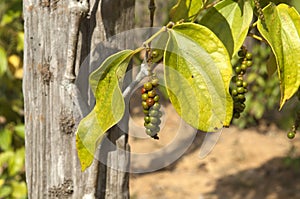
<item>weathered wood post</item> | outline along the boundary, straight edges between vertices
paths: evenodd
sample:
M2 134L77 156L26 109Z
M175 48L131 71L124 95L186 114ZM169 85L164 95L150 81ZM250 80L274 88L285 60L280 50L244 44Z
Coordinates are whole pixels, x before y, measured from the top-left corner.
M80 120L86 113L77 103L80 96L73 92L78 82L72 78L68 79L65 74L67 64L75 66L75 75L78 75L79 67L87 55L102 41L122 31L133 28L134 14L134 0L92 0L88 1L32 0L24 0L23 6L25 25L24 70L23 86L25 106L26 138L26 173L28 189L28 196L33 199L42 198L129 198L128 183L128 174L109 168L95 160L93 165L84 172L81 171L75 145L75 130ZM118 147L124 150L128 150L127 134L114 127L109 136L112 141L117 147L107 154L107 160L116 164L120 161L127 162L129 158L118 152ZM87 13L83 13L80 8L84 3L88 3ZM70 44L72 36L78 36L74 46ZM81 93L83 100L87 100L88 93ZM81 20L77 21L71 18L78 15ZM86 67L86 74L91 71ZM127 46L116 46L123 48Z

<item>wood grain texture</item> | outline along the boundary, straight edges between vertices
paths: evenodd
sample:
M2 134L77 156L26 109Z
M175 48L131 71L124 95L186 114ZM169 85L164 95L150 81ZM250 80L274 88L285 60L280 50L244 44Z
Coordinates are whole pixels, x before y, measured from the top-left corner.
M67 47L70 16L68 10L68 1L54 0L28 0L23 2L23 6L25 25L24 70L23 88L25 108L26 138L26 174L29 198L117 198L129 198L128 183L128 173L113 170L96 161L85 172L81 172L75 145L75 131L80 120L88 112L81 110L76 101L76 96L71 95L62 82L67 59ZM133 27L134 11L134 0L91 0L89 18L84 19L81 24L76 58L76 72L79 73L79 66L85 61L90 67L95 60L92 55L88 61L84 58L102 41L119 32ZM129 157L119 152L121 148L128 151L127 134L114 127L109 138L119 145L108 153L103 155L107 157L107 162L113 162L112 164L128 167ZM87 87L87 80L81 80L82 86L79 90L87 104L93 105L93 99ZM82 74L82 79L90 73L93 68L87 67ZM117 45L116 48L126 48L126 43ZM103 10L113 10L109 13L103 13ZM117 7L111 7L116 3Z

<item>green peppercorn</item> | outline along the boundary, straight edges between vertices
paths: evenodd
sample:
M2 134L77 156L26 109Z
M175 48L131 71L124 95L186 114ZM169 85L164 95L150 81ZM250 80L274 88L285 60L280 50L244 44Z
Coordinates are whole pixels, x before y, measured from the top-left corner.
M240 113L236 112L237 113L234 113L233 117L235 118L239 118L240 117Z
M246 59L251 60L252 58L252 53L248 53L250 52L246 53L245 57Z
M160 127L157 126L153 131L154 133L158 133L160 131Z
M151 82L146 82L144 85L144 87L147 91L152 90L153 87Z
M235 71L238 75L241 71L241 68L242 67L238 66L235 68Z
M291 131L289 132L288 132L287 136L289 139L293 139L295 136L295 132Z
M248 68L252 66L253 62L252 64L252 61L247 61L246 65Z
M144 109L143 112L146 116L147 115L149 114L149 110Z
M155 102L158 102L160 98L157 94L153 99L154 99Z
M158 116L159 112L156 110L151 109L149 113L149 116L154 116L152 117Z
M150 123L150 117L149 116L145 116L144 119L144 120L146 123Z
M237 90L235 89L234 88L231 92L232 95L235 96L238 94Z
M142 100L146 101L148 98L148 94L147 93L143 93L142 96Z
M142 106L144 110L148 110L149 108L149 106L147 102L145 101L143 101L142 104Z
M146 129L146 133L147 135L152 136L152 130L150 129Z
M245 55L244 49L243 51L242 49L238 51L238 56L240 57L244 57Z
M243 84L243 80L240 80L240 79L236 81L236 85L237 87L241 87Z
M150 123L149 122L146 126L147 129L151 129L152 130L156 129L157 126L154 124Z
M242 64L241 66L241 70L244 71L247 69L247 64Z
M149 119L152 124L157 124L158 120L158 118L156 117L150 117Z
M239 101L245 100L245 95L243 94L238 94L237 99L238 97Z
M156 58L159 54L157 50L153 50L151 54L153 58Z
M162 117L162 112L160 111L158 111L157 115L159 118Z
M239 94L243 94L244 92L244 87L239 87L238 86L237 91Z
M161 106L158 102L155 102L152 107L154 110L159 110Z
M156 95L156 91L154 90L150 90L149 92L148 90L148 95L150 98L154 98Z

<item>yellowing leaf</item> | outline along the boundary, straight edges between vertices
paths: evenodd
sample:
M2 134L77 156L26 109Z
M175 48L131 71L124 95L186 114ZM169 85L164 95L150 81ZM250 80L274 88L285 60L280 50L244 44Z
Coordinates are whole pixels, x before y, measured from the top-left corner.
M194 17L198 14L203 5L203 4L202 0L178 0L178 2L170 11L170 19L174 22L176 22L183 19L184 20L189 20Z
M225 47L212 31L203 26L192 23L187 23L174 26L172 30L169 30L170 38L167 45L164 61L165 69L165 79L169 97L178 114L188 123L197 129L208 132L213 132L222 127L229 125L232 117L232 112L233 104L232 99L229 93L229 85L232 73L232 68L229 56Z
M82 119L78 127L76 137L76 145L79 159L81 164L82 170L84 170L91 165L96 149L100 142L104 133L115 124L121 120L125 110L124 100L119 85L119 80L116 72L120 73L121 71L125 72L134 51L130 50L124 50L109 57L103 62L99 68L90 75L90 85L96 100L96 104L93 110L89 115Z
M215 33L223 43L227 49L230 56L232 56L238 52L244 41L247 35L250 23L251 23L253 15L253 11L251 5L250 0L237 1L235 0L225 0L227 1L222 1L209 10L205 16L200 20L200 24L201 24L207 27Z
M21 65L21 60L19 56L15 55L11 55L10 57L9 55L8 62L8 63L16 69L18 69Z
M270 45L275 56L277 64L277 69L280 81L281 95L280 109L282 108L286 101L292 97L298 89L300 84L300 18L299 14L294 8L289 6L285 4L281 4L275 7L275 4L271 3L263 9L265 21L258 20L258 29L261 34L267 41Z
M14 77L18 79L22 79L23 77L23 68L20 68L16 70L14 74Z

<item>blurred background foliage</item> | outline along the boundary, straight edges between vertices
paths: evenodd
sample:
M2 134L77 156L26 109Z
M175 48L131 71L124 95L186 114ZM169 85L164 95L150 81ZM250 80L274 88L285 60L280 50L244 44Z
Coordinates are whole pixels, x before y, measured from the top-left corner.
M22 9L22 0L1 0L0 3L0 198L17 199L27 198L27 192L25 180L25 167L24 130L23 107L22 88L23 64L22 64L24 36L23 28Z
M27 198L24 163L25 156L24 143L24 125L23 108L22 87L23 65L22 61L23 57L23 48L24 38L22 12L22 0L0 0L0 198L16 198L20 199ZM261 45L251 39L247 43L252 51L254 56L253 61L254 65L248 73L247 78L249 85L246 104L247 108L239 120L235 120L234 124L242 128L260 125L260 121L267 121L267 123L274 123L280 127L285 129L289 127L294 118L295 100L293 100L280 112L278 112L280 96L279 84L277 74L269 75L267 69L267 65L273 63L268 61L272 51L265 45ZM176 4L176 0L165 1L163 0L156 0L155 26L160 26L165 25L168 21L168 10ZM136 27L147 27L149 24L148 1L144 0L136 0ZM276 3L284 2L295 6L298 11L300 10L300 0L271 0ZM265 5L270 1L266 0L261 0L261 5Z

